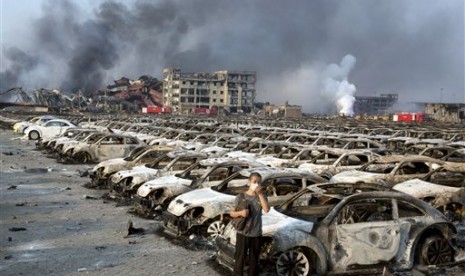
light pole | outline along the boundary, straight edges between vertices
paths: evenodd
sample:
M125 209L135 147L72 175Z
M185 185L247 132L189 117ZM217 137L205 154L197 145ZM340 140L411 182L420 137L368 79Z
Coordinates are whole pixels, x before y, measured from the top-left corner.
M441 88L440 89L440 103L442 103L442 99L443 91L445 89Z

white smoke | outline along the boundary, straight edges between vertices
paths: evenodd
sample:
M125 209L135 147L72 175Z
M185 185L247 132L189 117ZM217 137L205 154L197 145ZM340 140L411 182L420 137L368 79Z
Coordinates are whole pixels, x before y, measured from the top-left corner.
M353 107L355 100L354 95L356 91L355 85L348 82L348 75L353 68L356 61L355 57L349 54L349 55L344 56L340 64L329 64L324 72L322 95L326 98L336 103L337 113L341 115L350 116L354 115Z
M293 69L284 71L279 77L266 78L258 83L259 101L270 101L274 104L282 104L287 101L292 105L301 105L304 112L314 114L335 114L336 111L347 116L353 116L353 105L355 100L354 96L356 89L355 85L348 82L348 75L353 68L355 63L355 58L351 55L345 55L340 64L305 63L300 66Z

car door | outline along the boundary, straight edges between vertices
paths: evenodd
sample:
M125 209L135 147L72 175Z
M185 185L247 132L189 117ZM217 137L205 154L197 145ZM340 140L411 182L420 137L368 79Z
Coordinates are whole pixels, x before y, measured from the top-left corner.
M122 143L121 145L123 153L123 157L124 156L130 155L128 154L137 147L141 145L139 143L135 138L129 137L122 137Z
M62 125L61 127L62 122L54 121L50 121L48 122L47 122L43 128L43 129L42 133L44 137L53 137L58 135L61 133Z
M124 137L116 136L109 136L105 137L95 145L95 151L96 155L99 160L107 160L113 158L117 158L124 157L125 152L124 143Z
M56 135L61 135L66 132L66 130L70 128L71 127L72 127L71 125L65 122L61 122L60 125L59 133Z
M344 270L351 266L368 266L380 263L389 262L395 258L401 245L400 224L393 216L393 202L389 199L365 199L363 200L358 200L347 203L340 211L337 217L333 222L333 227L330 250L332 251L332 256L336 256L333 260L336 270Z

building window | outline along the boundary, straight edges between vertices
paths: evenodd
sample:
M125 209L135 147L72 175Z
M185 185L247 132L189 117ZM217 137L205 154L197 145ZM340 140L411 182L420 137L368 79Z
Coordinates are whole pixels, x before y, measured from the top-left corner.
M223 103L225 101L222 99L220 99L220 102Z
M216 102L216 99L213 99L213 102Z
M223 95L224 91L220 91L220 94Z
M213 94L216 94L216 90L213 90Z

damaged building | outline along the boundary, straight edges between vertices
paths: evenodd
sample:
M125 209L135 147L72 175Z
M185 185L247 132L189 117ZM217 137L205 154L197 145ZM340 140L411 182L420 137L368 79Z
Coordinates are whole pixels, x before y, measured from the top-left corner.
M289 105L287 101L285 104L281 105L276 105L268 104L264 105L262 110L258 114L263 114L269 116L277 117L292 118L301 118L302 116L302 107L297 105Z
M433 119L438 121L445 122L457 123L465 121L465 104L461 103L425 103L425 113L429 115Z
M256 72L252 71L217 71L213 73L183 73L180 69L170 68L163 69L163 97L164 106L170 107L176 112L185 113L197 108L212 108L223 109L232 113L241 112L249 113L253 109L256 92L255 88L256 76Z
M377 116L387 115L391 112L390 108L397 103L398 99L398 94L382 94L379 96L357 96L354 104L354 112L356 115Z
M162 88L162 82L155 78L145 75L136 80L132 80L124 77L114 81L115 83L91 93L85 93L80 90L73 94L55 89L45 89L43 88L32 91L27 91L20 87L9 89L1 94L3 100L0 107L14 106L15 110L20 110L24 112L57 112L80 111L89 111L94 112L105 111L109 112L114 111L140 112L143 107L163 105Z
M133 112L139 112L142 107L155 106L162 106L162 82L159 80L150 76L145 75L136 80L132 80L124 77L114 81L114 84L109 85L104 89L98 91L93 98L96 100L96 107L106 110L123 110Z
M55 89L47 89L43 88L32 91L27 91L20 87L14 87L2 93L2 98L4 99L1 104L1 108L9 107L16 110L26 112L60 112L75 109L82 107L87 106L88 102L82 95L81 91L74 95Z

